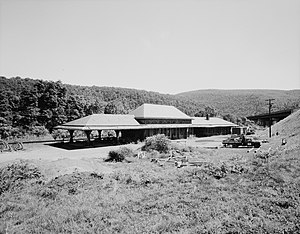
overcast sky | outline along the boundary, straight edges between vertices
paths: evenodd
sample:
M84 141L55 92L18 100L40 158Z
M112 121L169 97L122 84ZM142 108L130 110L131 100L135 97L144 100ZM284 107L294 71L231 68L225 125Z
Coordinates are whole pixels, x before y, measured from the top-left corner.
M65 83L87 85L124 87L148 90L171 94L198 89L245 89L249 88L270 89L300 89L300 0L160 0L27 0L0 0L0 75L8 78L17 76L48 80L60 80Z

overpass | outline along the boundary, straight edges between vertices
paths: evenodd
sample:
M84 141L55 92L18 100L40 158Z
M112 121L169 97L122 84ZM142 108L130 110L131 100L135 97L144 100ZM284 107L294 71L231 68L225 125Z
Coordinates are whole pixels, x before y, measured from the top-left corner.
M270 125L269 124L270 118L272 122L272 125L281 120L285 118L290 115L293 111L293 109L286 109L288 110L283 110L279 111L271 112L270 116L269 113L261 114L253 116L248 116L247 118L255 122L259 125L266 126Z

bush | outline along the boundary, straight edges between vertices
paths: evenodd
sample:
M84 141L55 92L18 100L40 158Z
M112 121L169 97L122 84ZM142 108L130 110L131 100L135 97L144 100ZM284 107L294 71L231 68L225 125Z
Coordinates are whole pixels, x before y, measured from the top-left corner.
M0 168L0 195L6 191L10 190L11 189L20 184L21 181L31 179L37 179L41 177L41 173L37 167L28 163L23 161L19 161L8 165L4 167Z
M166 152L169 150L170 150L170 146L171 142L164 134L159 134L149 137L147 137L145 141L145 145L142 148L142 150L146 151L150 151L155 150L161 153Z
M12 139L19 138L23 136L23 134L21 130L22 129L11 127L13 126L0 126L0 138L3 139Z
M126 158L129 157L133 157L134 155L134 153L132 149L127 147L121 147L119 150L121 154L125 156Z
M125 159L129 157L133 157L134 154L132 149L126 147L122 147L116 150L111 150L108 155L108 158L104 160L107 162L121 162L125 160Z
M31 133L33 135L38 137L45 136L50 133L48 131L44 126L34 126L29 129L29 133Z
M56 129L58 130L53 130L51 134L52 136L55 140L58 139L63 139L71 137L69 136L69 132L66 130Z

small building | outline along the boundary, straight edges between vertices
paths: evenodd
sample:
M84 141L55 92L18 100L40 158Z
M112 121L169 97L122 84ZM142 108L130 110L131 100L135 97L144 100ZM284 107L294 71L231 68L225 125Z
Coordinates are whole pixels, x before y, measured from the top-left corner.
M230 122L217 117L210 117L206 116L208 117L193 117L192 124L194 132L195 137L204 137L216 135L224 135L231 134L233 128L237 126L236 124Z

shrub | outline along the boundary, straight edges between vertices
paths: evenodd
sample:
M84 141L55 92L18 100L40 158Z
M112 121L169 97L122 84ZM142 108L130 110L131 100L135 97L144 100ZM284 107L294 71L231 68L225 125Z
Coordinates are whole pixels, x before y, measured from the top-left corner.
M131 149L127 147L122 147L116 150L111 150L108 155L108 158L104 160L107 162L120 162L124 161L127 157L133 157L134 154L132 149Z
M18 128L15 128L11 126L1 126L0 124L0 138L3 139L10 139L19 138L23 136L23 135L22 131Z
M147 137L145 141L145 145L142 148L142 150L147 151L155 150L161 153L163 152L167 152L170 148L170 145L171 141L163 134L159 134L149 137Z
M68 138L69 136L69 134L67 130L66 130L56 129L58 130L53 130L51 133L52 137L56 140L57 139L61 139Z
M58 193L55 189L46 187L42 187L41 189L37 191L37 194L42 197L45 198L51 199L53 200L57 197Z
M120 162L124 161L125 157L125 156L120 153L119 151L111 150L108 155L108 158L104 161L111 162Z
M21 181L31 179L37 179L41 177L41 173L37 167L26 162L22 161L18 161L18 162L13 163L1 168L0 169L0 195L6 191L7 191L20 184Z
M120 153L126 157L133 157L134 155L134 153L132 149L127 147L122 147L119 149Z
M49 133L47 129L43 126L34 126L30 128L29 131L32 135L34 135L38 137L45 136Z

